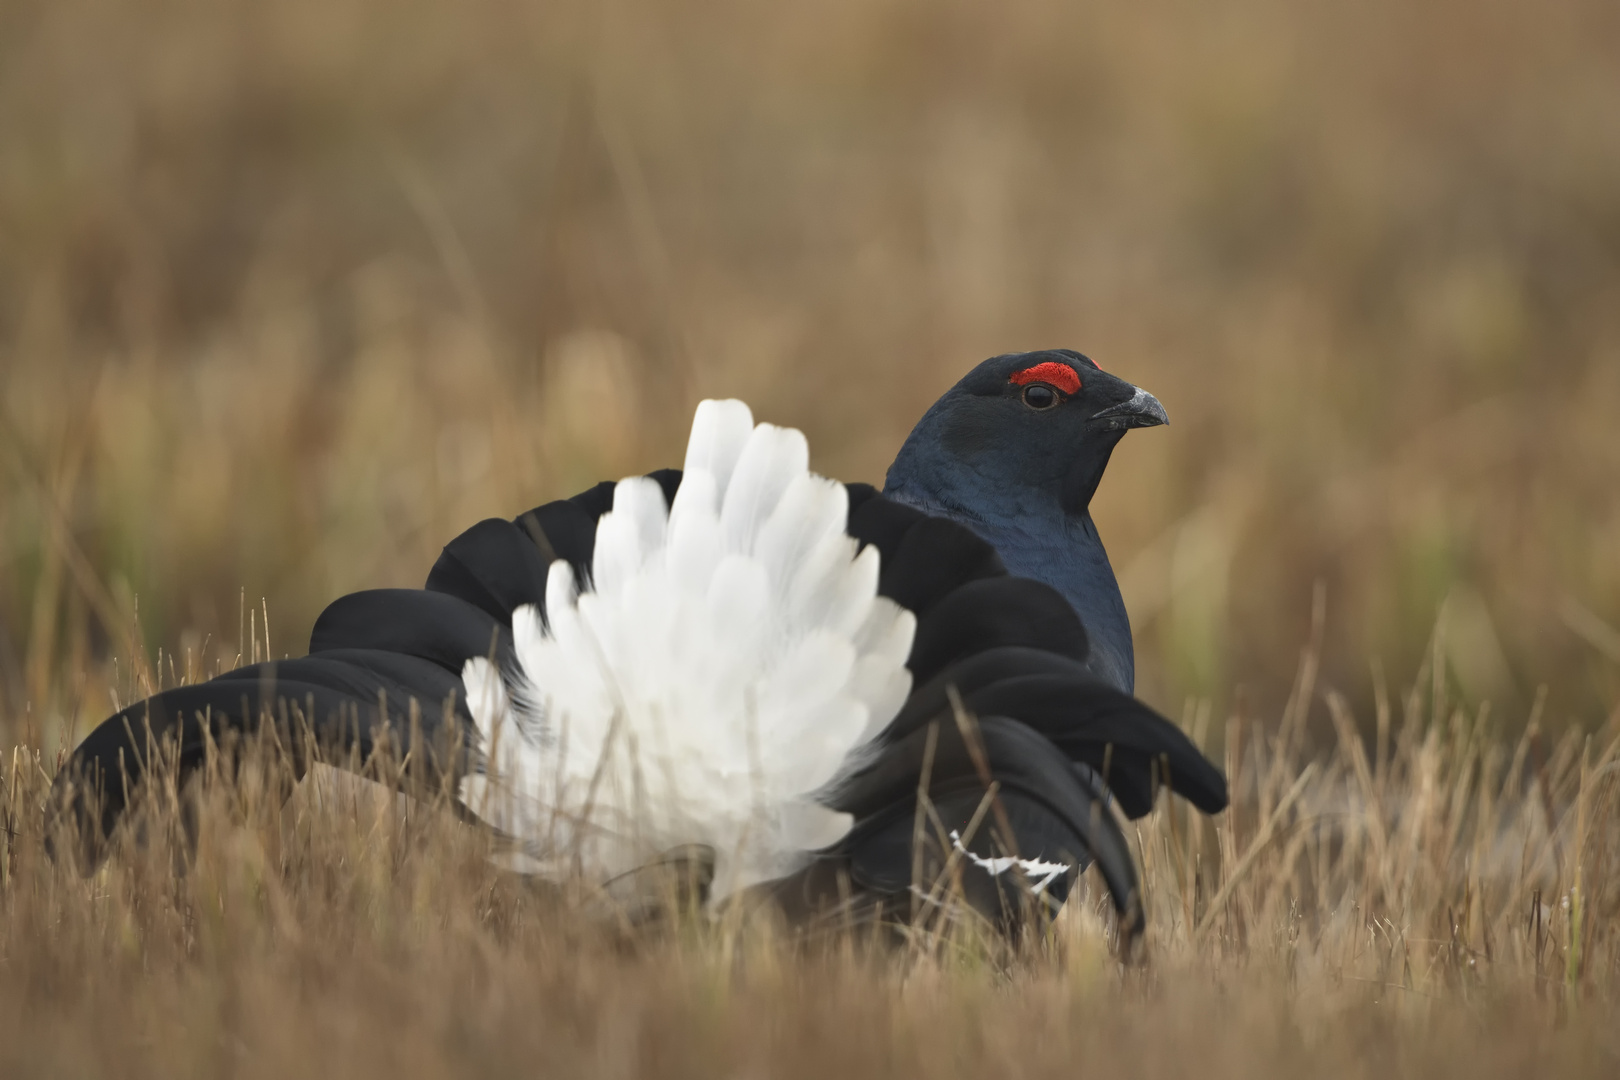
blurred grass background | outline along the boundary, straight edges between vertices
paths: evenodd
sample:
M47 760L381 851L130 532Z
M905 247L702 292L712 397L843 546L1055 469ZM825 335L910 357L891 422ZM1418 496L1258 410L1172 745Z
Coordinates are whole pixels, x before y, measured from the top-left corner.
M805 428L822 472L875 482L923 409L976 361L1000 351L1073 346L1163 399L1173 426L1130 436L1116 456L1095 508L1137 625L1143 696L1174 714L1194 695L1275 715L1288 692L1319 581L1327 593L1324 679L1363 704L1374 692L1370 661L1401 687L1438 655L1465 699L1491 699L1517 725L1540 684L1551 687L1549 721L1596 721L1620 699L1620 7L1599 0L1060 3L1056 0L827 0L820 4L340 0L3 0L0 20L0 711L40 740L106 715L111 690L128 695L131 636L200 667L232 660L246 638L243 607L267 598L273 651L297 654L324 603L358 587L419 584L440 545L482 516L512 514L596 480L677 462L692 404L703 395L743 396L761 418Z

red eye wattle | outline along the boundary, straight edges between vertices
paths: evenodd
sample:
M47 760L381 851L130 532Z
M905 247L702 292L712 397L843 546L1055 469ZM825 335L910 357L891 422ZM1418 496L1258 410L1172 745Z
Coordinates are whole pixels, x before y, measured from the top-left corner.
M1009 379L1013 384L1021 386L1039 382L1048 384L1069 395L1077 393L1081 388L1080 378L1073 368L1059 362L1047 362L1013 373Z

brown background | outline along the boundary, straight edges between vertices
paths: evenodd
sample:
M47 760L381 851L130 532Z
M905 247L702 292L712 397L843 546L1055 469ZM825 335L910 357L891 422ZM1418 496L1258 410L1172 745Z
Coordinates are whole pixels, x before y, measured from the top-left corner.
M440 544L483 515L509 515L595 479L677 462L692 404L703 395L743 396L760 417L805 428L821 471L874 482L921 411L975 361L998 351L1074 346L1163 399L1173 426L1130 436L1117 455L1095 508L1138 628L1144 696L1174 715L1192 695L1274 716L1309 632L1313 585L1326 583L1326 679L1365 702L1376 661L1398 688L1438 653L1457 691L1520 724L1538 685L1550 686L1551 719L1596 721L1620 693L1620 9L1610 2L1163 0L1111 5L834 0L814 4L339 0L153 2L8 0L0 14L0 722L45 731L99 717L129 687L129 659L112 668L136 611L146 647L229 663L239 646L242 597L268 600L274 651L297 653L320 606L343 590L418 583Z

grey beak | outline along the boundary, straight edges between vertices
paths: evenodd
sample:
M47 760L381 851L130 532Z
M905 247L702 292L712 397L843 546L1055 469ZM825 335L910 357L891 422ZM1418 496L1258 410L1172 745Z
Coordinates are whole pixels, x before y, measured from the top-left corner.
M1151 393L1136 387L1134 394L1129 400L1099 411L1090 419L1108 421L1107 426L1126 429L1164 425L1168 423L1168 417L1161 403Z

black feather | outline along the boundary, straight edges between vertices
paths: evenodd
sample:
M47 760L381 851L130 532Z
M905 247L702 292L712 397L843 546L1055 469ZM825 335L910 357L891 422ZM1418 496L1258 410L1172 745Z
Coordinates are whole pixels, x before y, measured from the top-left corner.
M173 747L179 784L204 764L209 742L224 746L235 736L252 733L268 722L277 743L289 752L295 775L301 777L317 749L366 761L384 737L397 749L416 748L422 784L437 785L446 773L457 776L464 763L457 750L471 723L459 701L460 680L435 662L381 650L345 649L293 660L253 664L200 684L171 689L124 709L97 727L75 750L52 785L56 808L89 823L91 806L99 804L96 835L84 837L91 851L113 830L158 746Z
M465 531L447 545L428 575L425 589L458 597L482 609L494 618L509 624L512 612L519 606L543 600L549 562L543 559L535 543L514 523L501 519L487 519Z
M920 854L914 851L917 791L931 735L926 727L885 748L879 759L839 788L831 803L857 817L859 825L828 854L847 859L852 879L868 888L899 897L914 884L928 890L950 848L949 833L957 832L967 850L985 859L1009 855L1071 865L1074 869L1054 886L1049 899L1061 903L1077 874L1095 859L1119 911L1126 914L1136 904L1137 880L1129 848L1108 805L1108 794L1088 771L1072 769L1051 741L1014 719L982 715L966 734L951 718L937 724L926 792L939 823L923 826L930 853L921 860L925 881L912 882ZM995 877L970 864L963 878L969 902L982 913L1004 923L1021 909L1015 890L1020 878L1010 873ZM987 792L981 767L996 783L998 804L979 814ZM979 828L969 833L970 823L980 816Z
M1082 663L1088 654L1086 633L1071 606L1052 587L1027 579L1003 575L974 579L951 590L920 616L908 665L916 682L926 682L949 665L981 651L1010 647L1038 648Z
M958 696L970 695L991 683L1018 676L1040 674L1065 675L1085 680L1090 674L1084 664L1069 657L1037 647L1011 645L993 647L974 653L943 668L926 681L916 681L904 705L891 723L889 732L909 731L935 717L948 708L950 691L954 689Z
M513 660L509 622L500 620L462 597L435 591L398 589L377 589L348 594L329 604L316 621L309 644L309 653L317 654L336 649L367 649L394 652L432 662L459 677L468 657L492 656L504 666Z
M1085 680L1063 675L1027 675L992 682L962 697L964 706L974 714L1012 716L1050 739L1070 760L1082 762L1099 771L1129 817L1136 818L1150 812L1158 786L1165 786L1208 814L1226 809L1228 794L1224 777L1175 725L1138 700L1089 676ZM907 719L919 723L920 711Z
M852 499L847 528L850 535L865 544L878 547L882 565L878 592L922 617L951 592L963 584L985 578L1005 576L1006 572L993 548L964 527L880 496L864 496L858 504Z

